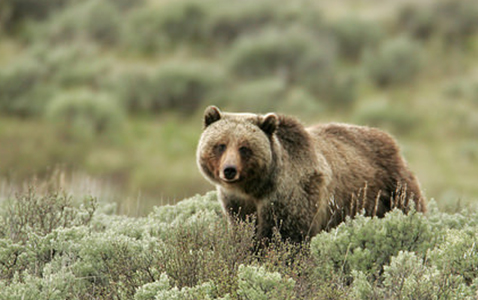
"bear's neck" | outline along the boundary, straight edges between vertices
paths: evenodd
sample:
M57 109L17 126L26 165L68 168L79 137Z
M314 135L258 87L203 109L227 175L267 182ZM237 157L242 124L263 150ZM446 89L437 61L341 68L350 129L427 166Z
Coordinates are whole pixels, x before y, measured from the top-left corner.
M311 161L315 160L315 151L311 137L304 127L297 119L290 117L281 115L279 118L279 125L276 131L275 135L277 138L280 149L283 153L279 156L285 158L289 163L304 166L310 165Z

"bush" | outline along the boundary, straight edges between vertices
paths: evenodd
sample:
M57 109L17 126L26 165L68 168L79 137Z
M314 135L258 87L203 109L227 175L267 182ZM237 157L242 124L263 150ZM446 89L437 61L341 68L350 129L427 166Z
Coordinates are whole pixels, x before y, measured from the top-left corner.
M430 252L429 257L431 263L437 266L438 269L444 274L452 276L460 276L468 285L472 284L474 280L478 278L478 250L476 246L478 243L478 238L472 228L466 228L461 230L449 230L446 234L443 242Z
M393 132L402 134L416 132L418 128L420 128L421 121L417 114L408 108L398 105L390 105L385 102L374 101L357 109L355 116L355 121L358 123L374 127L385 128Z
M144 68L131 68L116 73L102 83L105 85L103 87L110 92L115 94L128 112L135 113L148 111L151 107L151 98L156 96L153 91L154 87L152 83L152 72L145 71Z
M241 265L238 272L239 282L239 289L238 294L245 299L263 300L272 299L295 299L294 294L294 288L295 282L291 279L282 278L281 274L277 272L267 272L264 267L245 266Z
M447 47L456 45L461 46L478 31L478 8L473 0L463 0L459 1L447 0L441 0L422 5L408 5L401 9L398 19L398 26L404 27L407 31L419 38L425 39L434 36L441 38L443 43Z
M383 285L371 284L367 281L366 276L361 272L354 272L354 281L353 288L355 296L359 299L470 299L474 298L473 291L457 276L442 274L435 266L426 263L413 252L400 251L398 255L392 258L390 265L384 267L384 280Z
M437 3L436 2L434 11L436 16L438 16L439 32L444 38L446 43L461 43L478 31L478 8L476 4L473 0L468 0L456 1L444 0Z
M185 113L194 113L204 100L212 95L220 85L221 81L220 71L213 66L208 64L197 62L184 63L178 62L170 62L160 66L152 76L151 80L149 109L155 112L159 112L172 109Z
M71 2L71 0L45 0L40 2L33 0L4 0L0 5L0 27L5 28L7 32L11 32L20 22L30 19L36 19L40 20L45 19L54 12L59 10Z
M412 211L407 216L397 210L389 213L382 219L359 216L313 238L311 242L298 245L283 242L278 235L257 257L254 251L254 221L227 225L215 192L182 201L176 205L158 207L147 217L135 218L101 213L102 209L96 209L96 202L88 197L81 207L69 196L62 194L39 195L31 190L15 199L0 203L0 295L7 299L135 299L139 300L162 299L413 299L475 299L478 285L476 238L478 215L473 213L451 215L439 212L434 202L430 203L428 217Z
M427 250L434 247L437 242L437 238L428 222L418 213L412 212L407 215L398 210L394 210L386 215L384 219L371 218L360 216L355 219L342 224L330 232L323 232L311 240L311 251L317 265L317 277L327 280L336 280L341 284L349 283L352 279L352 270L364 272L369 278L378 279L383 271L383 267L390 263L392 257L398 254L400 250L414 251L424 256Z
M399 38L384 42L376 52L370 52L365 55L365 66L371 78L378 86L383 87L410 83L414 81L418 74L421 64L422 59L420 49L418 45L412 41L406 38Z
M222 106L225 106L232 110L239 111L252 111L260 113L267 113L276 110L285 99L287 92L286 87L283 81L278 79L263 79L259 80L246 82L230 90L225 90L216 103Z
M48 75L46 65L31 57L24 57L16 61L0 70L0 111L4 114L26 116L35 115L41 112L50 95L50 91L49 87L43 84L44 78Z
M233 44L228 57L228 64L232 72L238 76L251 79L269 76L275 76L284 79L287 84L298 82L303 78L308 76L313 70L321 74L325 74L332 69L331 63L333 57L326 44L322 45L318 42L316 37L309 33L304 28L295 28L286 30L286 31L270 28L252 36L244 37Z
M25 243L29 234L34 233L43 237L56 229L61 228L84 225L89 224L96 209L96 199L92 198L87 198L81 209L75 208L72 196L64 194L48 194L44 196L37 195L34 188L30 188L25 194L17 196L16 201L9 201L5 210L2 215L4 226L0 234L3 238L7 237L13 241Z
M124 118L124 113L120 104L115 101L109 94L96 93L86 90L77 90L79 91L67 92L58 95L50 102L46 110L46 117L51 121L57 123L58 127L68 136L72 136L84 138L108 133L120 132Z
M158 8L145 7L134 10L126 16L126 19L124 31L122 38L122 43L127 50L149 55L159 52L166 47L166 37L161 34L162 21L159 17L160 11Z
M131 13L129 21L125 30L125 43L129 49L133 49L145 54L151 54L164 49L173 49L178 46L182 45L199 46L205 41L205 26L210 10L209 6L210 1L188 0L182 0L178 1L171 1L163 5L159 8L144 7Z
M80 40L85 39L97 42L103 45L112 45L118 43L120 37L122 26L122 18L119 10L112 2L97 0L90 0L79 4L71 5L60 13L55 15L49 22L37 24L33 22L30 29L33 40L51 43L62 43L74 40Z
M268 77L273 77L283 81L287 87L294 85L306 88L314 96L333 107L347 106L355 101L355 81L352 76L346 76L337 72L336 60L332 41L324 35L318 37L309 33L306 29L296 27L281 31L271 28L265 30L254 36L242 38L233 44L228 57L228 66L232 73L241 78L255 80Z
M422 6L414 4L410 4L401 8L398 16L397 27L403 28L406 32L417 38L425 40L429 38L436 32L438 24L438 20L433 9L428 6L429 5Z
M89 87L94 89L101 85L104 80L109 76L109 72L113 65L110 60L99 58L99 52L97 48L86 45L81 46L76 44L65 46L59 46L52 50L44 44L35 50L32 55L47 67L48 73L44 80L49 83L59 87L68 89L78 87Z
M338 44L338 50L343 57L356 61L362 56L364 52L370 49L374 49L378 44L383 34L378 23L363 20L353 16L349 16L339 20L331 24L331 30Z
M47 105L60 88L89 87L94 88L98 86L108 77L109 61L96 58L97 52L95 48L86 47L80 48L75 46L61 46L51 50L45 44L41 44L22 55L17 59L6 65L0 72L0 111L11 115L26 116L35 116L42 115Z
M324 104L320 102L309 92L303 88L294 88L287 93L287 97L278 103L277 110L282 112L285 114L300 115L310 117L316 117L325 111Z
M298 10L294 10L292 4L284 3L278 6L275 1L267 0L262 0L258 1L243 1L217 2L212 11L211 15L208 19L206 29L209 39L214 43L228 45L234 41L239 37L250 34L258 30L267 26L272 26L281 27L300 20L300 14Z
M217 294L216 287L212 283L208 282L192 287L187 287L180 289L170 286L169 279L167 275L163 273L160 279L161 280L142 286L135 295L135 300L143 300L166 299L188 300L203 299L210 300L215 299L219 300L222 299L226 300L231 298L218 298L214 296Z

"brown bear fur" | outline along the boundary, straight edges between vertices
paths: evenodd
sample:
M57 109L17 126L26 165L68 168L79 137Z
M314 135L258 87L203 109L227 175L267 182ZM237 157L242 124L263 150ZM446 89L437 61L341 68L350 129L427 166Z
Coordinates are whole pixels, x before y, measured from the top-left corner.
M197 153L198 166L205 177L217 187L219 199L226 214L232 218L245 219L249 214L257 217L257 239L271 238L275 227L283 238L299 242L321 231L336 226L347 217L363 211L365 215L382 217L394 207L407 212L412 201L417 211L426 212L426 204L417 180L408 168L394 139L389 135L377 129L352 125L334 123L305 127L297 120L288 116L272 114L263 115L224 113L212 105L206 109L204 119L204 130L199 142Z

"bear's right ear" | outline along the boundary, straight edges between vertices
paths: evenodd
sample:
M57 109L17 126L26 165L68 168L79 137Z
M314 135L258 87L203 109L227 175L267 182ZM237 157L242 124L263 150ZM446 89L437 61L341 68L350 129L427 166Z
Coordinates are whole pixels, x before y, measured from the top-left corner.
M263 116L259 126L266 134L271 135L274 133L279 125L279 116L274 113L269 113L264 116Z
M208 126L217 121L221 119L221 111L215 106L210 106L206 108L204 115L204 128L208 127Z

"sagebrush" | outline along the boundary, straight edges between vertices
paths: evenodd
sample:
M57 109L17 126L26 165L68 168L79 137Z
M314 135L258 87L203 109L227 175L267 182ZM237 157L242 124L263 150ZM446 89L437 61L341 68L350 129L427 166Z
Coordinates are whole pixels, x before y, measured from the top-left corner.
M283 241L277 236L259 256L254 250L254 222L244 222L233 226L226 222L214 192L184 200L173 206L156 207L147 217L134 218L105 213L105 205L90 197L81 198L61 193L38 195L33 188L26 192L3 202L0 211L0 299L7 299L273 299L418 299L476 299L478 284L478 251L477 246L478 215L475 211L452 214L439 212L432 201L428 216L412 211L407 215L394 210L382 219L358 216L330 231L319 234L308 243L292 244Z

